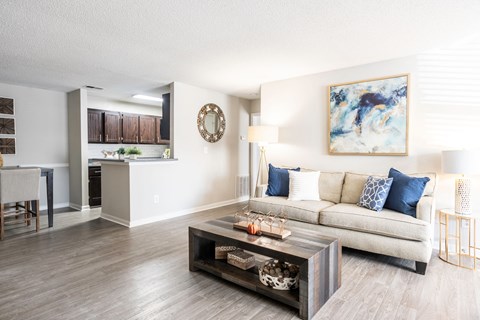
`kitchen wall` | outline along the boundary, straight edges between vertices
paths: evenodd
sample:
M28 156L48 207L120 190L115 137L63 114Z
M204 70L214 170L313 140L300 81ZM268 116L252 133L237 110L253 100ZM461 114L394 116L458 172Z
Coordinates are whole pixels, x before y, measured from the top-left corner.
M131 113L158 116L162 116L162 109L161 105L157 106L151 105L146 105L139 103L133 103L92 95L94 94L88 94L88 108L115 111L126 113ZM88 144L88 158L104 158L102 151L105 150L110 151L114 151L121 147L129 147L136 146L143 151L141 157L161 157L164 151L168 146L161 145L123 144Z
M68 149L67 110L67 94L60 92L0 83L0 97L14 98L15 103L16 141L16 155L3 155L5 166L16 165L28 166L29 165L54 168L54 207L68 207L69 201L69 173L68 164L69 160ZM41 209L46 209L46 194L44 178L42 178L41 189Z
M386 174L391 166L405 172L441 171L441 158L440 154L442 150L480 147L480 140L476 137L480 136L480 105L477 98L465 102L469 95L461 85L452 86L455 79L445 78L445 68L438 64L442 61L447 61L451 67L455 60L445 60L446 55L440 52L436 55L428 54L403 58L274 82L262 85L261 98L262 124L280 126L279 143L268 147L267 153L269 161L277 165L298 166L328 171L348 171ZM409 134L409 156L338 156L328 155L327 148L328 115L327 106L328 85L394 75L403 73L410 73ZM454 206L454 176L440 174L436 199L437 209ZM465 76L465 82L474 85L480 78L478 71L476 75ZM478 176L474 176L474 195L480 191L480 180ZM480 203L478 197L473 197L473 205L478 210ZM451 75L461 76L461 72L452 71ZM441 99L447 95L453 99ZM465 61L460 56L459 61ZM472 90L470 96L476 91Z
M103 151L115 151L122 147L126 148L135 146L140 149L143 153L139 157L162 157L163 153L168 146L166 145L160 145L138 144L94 144L88 143L88 159L99 158L106 158L102 152Z

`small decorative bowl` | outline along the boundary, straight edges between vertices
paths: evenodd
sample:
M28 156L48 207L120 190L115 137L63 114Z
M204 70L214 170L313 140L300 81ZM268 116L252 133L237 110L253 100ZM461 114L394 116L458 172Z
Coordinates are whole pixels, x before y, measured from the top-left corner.
M263 284L277 290L287 290L294 289L298 288L299 271L299 267L296 265L274 259L271 259L264 262L259 270L259 278L262 283Z

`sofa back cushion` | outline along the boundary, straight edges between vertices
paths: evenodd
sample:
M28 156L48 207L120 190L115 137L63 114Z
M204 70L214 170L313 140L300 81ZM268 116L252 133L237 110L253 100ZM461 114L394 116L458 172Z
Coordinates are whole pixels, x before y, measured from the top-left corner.
M416 173L408 174L408 176L421 178L423 177L427 177L431 180L426 184L423 194L423 196L433 196L435 191L437 180L437 174L433 172L429 172L425 173Z
M319 189L320 199L331 202L335 203L339 203L341 199L342 191L342 187L344 182L345 172L324 172L322 171L320 175L319 182Z
M341 203L358 204L362 191L367 180L370 175L368 174L361 174L346 172L341 195Z
M358 202L360 198L364 186L369 176L381 178L387 177L387 175L379 175L363 174L346 172L345 175L343 186L341 194L341 203L348 203L353 204ZM433 196L435 191L437 178L436 173L414 173L407 175L414 177L427 177L431 179L427 184L424 191L423 196Z

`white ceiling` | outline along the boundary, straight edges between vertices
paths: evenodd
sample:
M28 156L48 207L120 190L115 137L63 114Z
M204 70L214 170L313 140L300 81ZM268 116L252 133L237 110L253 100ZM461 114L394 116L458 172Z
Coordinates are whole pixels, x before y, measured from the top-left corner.
M68 92L88 84L127 96L152 90L174 81L178 81L250 99L258 97L259 88L262 83L420 53L426 50L444 46L480 31L480 1L476 0L307 0L75 0L1 0L0 5L0 82L32 86Z

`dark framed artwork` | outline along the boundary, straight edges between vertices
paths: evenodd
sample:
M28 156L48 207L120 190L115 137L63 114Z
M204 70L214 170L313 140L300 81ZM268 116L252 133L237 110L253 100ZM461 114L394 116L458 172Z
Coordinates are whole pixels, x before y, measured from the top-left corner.
M408 92L409 74L394 76L333 85L329 86L328 103L329 130L328 135L328 153L334 155L387 155L404 156L408 155Z
M14 115L14 99L8 98L0 97L0 114L13 115Z
M11 118L0 118L0 134L15 134L15 119Z
M0 138L0 153L5 154L14 154L16 153L15 142L15 138Z

